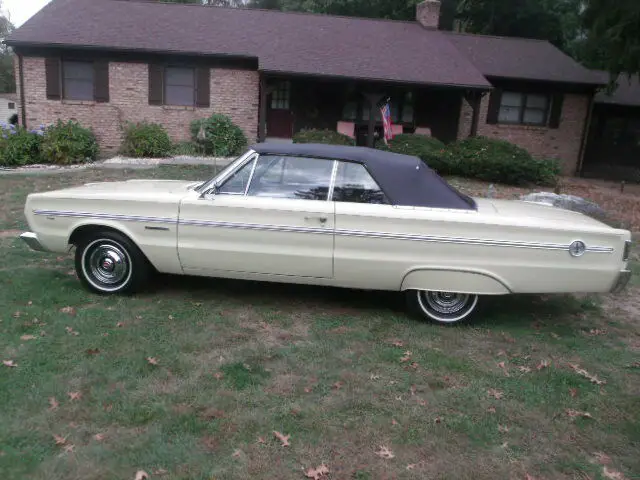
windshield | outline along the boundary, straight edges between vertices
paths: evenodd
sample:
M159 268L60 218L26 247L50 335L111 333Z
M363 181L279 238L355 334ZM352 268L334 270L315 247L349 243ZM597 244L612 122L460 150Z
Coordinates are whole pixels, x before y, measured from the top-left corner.
M198 185L194 190L201 193L218 181L224 178L235 169L240 164L248 157L246 156L253 154L253 151L249 150L233 161L226 167L212 178Z

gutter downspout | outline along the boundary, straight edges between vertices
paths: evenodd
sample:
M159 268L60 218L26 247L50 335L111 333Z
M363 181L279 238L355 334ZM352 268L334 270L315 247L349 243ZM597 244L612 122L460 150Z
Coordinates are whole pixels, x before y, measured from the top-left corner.
M578 161L576 167L574 175L579 177L581 176L585 153L589 135L593 113L595 101L596 92L595 90L590 98L589 103L587 116L582 134L580 148L578 157Z
M24 67L23 60L23 54L17 54L18 58L19 78L20 93L21 115L21 121L23 128L27 129L26 114L26 104L25 99L24 80L23 65Z

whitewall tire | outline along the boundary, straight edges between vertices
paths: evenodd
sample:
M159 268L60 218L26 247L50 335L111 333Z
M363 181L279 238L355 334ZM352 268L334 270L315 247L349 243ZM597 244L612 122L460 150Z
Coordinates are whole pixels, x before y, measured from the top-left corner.
M449 325L459 323L469 319L475 311L479 299L478 295L420 290L408 290L406 294L408 306L412 312L419 315L424 319L440 324L444 324Z

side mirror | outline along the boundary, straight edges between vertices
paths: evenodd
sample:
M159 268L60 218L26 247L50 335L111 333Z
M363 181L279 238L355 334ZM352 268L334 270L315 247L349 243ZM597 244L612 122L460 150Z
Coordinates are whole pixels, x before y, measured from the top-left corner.
M205 198L206 195L213 195L215 196L218 192L219 185L214 182L209 188L205 190L201 193L200 198Z

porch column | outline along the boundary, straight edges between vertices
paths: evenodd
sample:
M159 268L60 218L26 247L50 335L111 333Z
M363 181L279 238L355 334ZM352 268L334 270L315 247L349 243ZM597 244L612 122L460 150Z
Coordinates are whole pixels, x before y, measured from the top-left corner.
M479 118L482 98L484 94L478 91L472 91L465 94L465 98L472 108L472 120L470 130L469 137L473 137L477 136L479 122Z
M367 146L373 149L374 145L375 120L377 104L384 95L377 93L365 93L364 96L369 103L369 114L368 125Z
M259 88L259 114L258 137L258 142L264 142L266 138L266 129L267 107L267 87L265 75L261 73L260 75Z

